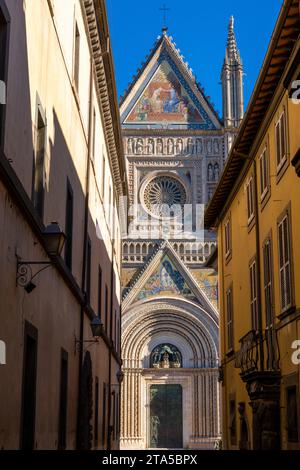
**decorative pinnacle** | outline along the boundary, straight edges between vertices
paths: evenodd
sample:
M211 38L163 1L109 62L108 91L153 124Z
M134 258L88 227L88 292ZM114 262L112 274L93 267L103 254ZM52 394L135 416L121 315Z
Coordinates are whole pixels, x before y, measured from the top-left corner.
M240 62L240 57L237 45L234 29L234 18L235 17L231 16L229 21L227 45L226 58L233 61Z

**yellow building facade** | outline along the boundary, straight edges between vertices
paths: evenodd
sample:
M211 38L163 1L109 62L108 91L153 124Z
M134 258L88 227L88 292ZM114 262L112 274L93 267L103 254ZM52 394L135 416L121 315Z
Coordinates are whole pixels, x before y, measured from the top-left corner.
M254 91L219 184L205 214L206 228L216 227L218 234L218 266L219 274L221 357L220 380L222 387L223 422L223 447L227 449L300 449L300 383L299 378L300 346L300 246L299 242L300 224L300 182L299 177L300 143L299 56L300 52L299 1L288 0L284 2Z

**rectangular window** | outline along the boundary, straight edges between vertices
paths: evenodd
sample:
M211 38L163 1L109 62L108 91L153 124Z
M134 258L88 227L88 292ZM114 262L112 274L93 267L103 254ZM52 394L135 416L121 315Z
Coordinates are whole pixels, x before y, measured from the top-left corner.
M95 158L95 154L96 138L96 112L94 107L93 111L92 124L92 158L93 162Z
M95 379L95 405L94 424L94 445L97 449L98 448L99 428L99 380L97 376Z
M278 233L279 255L279 268L280 282L281 304L281 309L283 313L285 311L292 306L292 286L291 263L291 257L290 234L290 226L289 215L287 212L278 225Z
M230 257L231 253L231 220L229 217L225 224L225 257L228 259Z
M91 242L89 238L88 237L87 243L86 262L86 294L87 302L90 303L91 297L90 299L91 289Z
M284 110L275 126L276 144L276 155L277 167L277 171L278 173L286 161L287 159L287 154L286 131L286 115Z
M99 318L101 318L102 304L102 270L100 266L99 265L98 272L98 314Z
M233 320L233 305L232 288L229 288L226 293L226 300L227 320L227 348L228 352L233 351L234 347L234 341Z
M8 48L8 37L9 33L8 29L9 19L8 12L6 9L5 4L2 8L2 2L0 2L0 88L0 147L4 146L3 145L4 133L5 111L6 92L7 78L7 70Z
M272 250L271 239L267 239L264 244L263 249L264 274L264 295L265 299L266 321L266 326L268 327L272 326L273 322L272 303L273 294L272 289L273 289L272 284Z
M62 349L61 353L60 376L60 391L59 414L59 418L58 441L58 450L65 450L67 445L67 408L68 386L68 353Z
M298 425L298 400L299 398L297 392L297 386L291 386L286 388L286 410L287 432L288 442L298 442L299 438Z
M67 186L66 205L65 228L66 241L65 242L65 262L67 266L71 271L72 267L72 257L73 235L73 191L71 186L69 180L67 180Z
M114 345L116 349L117 335L117 313L115 309L114 314Z
M267 148L265 148L260 158L260 189L261 199L262 201L268 192L269 188L269 180L268 161L268 157Z
M41 105L38 105L37 110L36 134L35 141L35 154L33 172L33 203L36 210L41 219L43 219L44 205L44 174L45 156L46 134L46 124L44 114L41 109Z
M117 319L116 330L116 350L118 354L120 351L119 343L120 341L120 327L119 318Z
M80 61L80 35L78 25L76 21L75 25L74 44L74 57L73 74L74 84L77 91L78 91L79 87L79 81Z
M108 332L108 288L106 284L105 286L105 328L107 334Z
M259 326L258 323L258 309L257 288L257 271L256 260L255 260L250 264L249 268L250 272L250 297L251 313L252 329L256 331L257 331Z
M246 186L247 196L247 209L248 225L251 223L254 218L254 183L253 176L251 176L248 181Z
M104 448L106 440L106 438L105 440L106 434L106 408L107 392L107 388L105 383L103 383L103 396L102 407L103 405L102 412L102 445Z
M111 229L112 213L112 190L110 185L109 188L109 206L108 208L109 212L108 217L109 215L109 226ZM112 235L113 237L113 234Z
M102 181L101 188L102 198L104 198L105 184L105 177L106 165L106 161L104 153L104 149L103 151L103 155L102 168Z
M27 322L25 322L24 341L23 377L22 398L20 443L20 448L23 450L33 450L35 446L35 423L36 401L37 362L37 348L38 334L37 329Z

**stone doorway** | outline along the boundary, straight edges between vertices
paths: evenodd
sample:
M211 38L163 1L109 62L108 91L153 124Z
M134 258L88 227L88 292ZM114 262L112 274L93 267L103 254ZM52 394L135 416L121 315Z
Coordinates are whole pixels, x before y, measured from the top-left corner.
M150 448L183 449L183 435L182 390L181 385L175 384L156 384L150 386Z

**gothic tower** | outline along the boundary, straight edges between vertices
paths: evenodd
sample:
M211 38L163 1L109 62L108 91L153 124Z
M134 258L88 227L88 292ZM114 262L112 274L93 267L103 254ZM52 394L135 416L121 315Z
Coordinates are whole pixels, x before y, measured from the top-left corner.
M233 139L242 120L244 115L244 104L243 81L243 63L238 48L234 28L234 19L232 15L229 22L227 43L224 62L223 64L221 77L222 83L223 109L223 116L224 126L226 131L225 136L225 152L229 153Z

